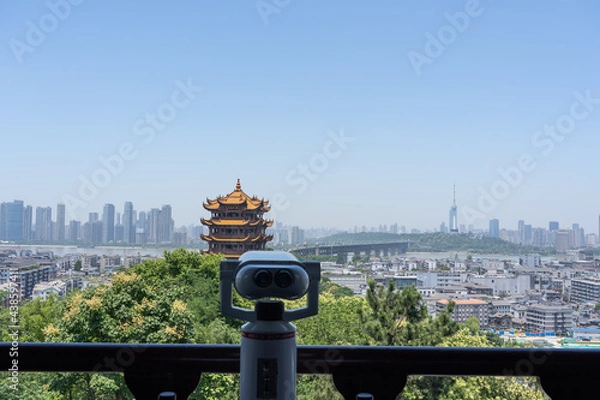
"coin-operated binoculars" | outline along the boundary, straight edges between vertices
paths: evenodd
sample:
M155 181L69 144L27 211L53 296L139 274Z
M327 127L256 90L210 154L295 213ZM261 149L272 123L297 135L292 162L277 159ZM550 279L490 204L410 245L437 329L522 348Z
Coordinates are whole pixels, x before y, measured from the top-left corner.
M245 253L237 260L223 260L220 265L221 311L223 315L248 321L242 328L240 371L240 400L269 399L283 400L295 399L296 365L296 328L290 321L316 315L318 311L318 303L320 272L320 262L300 262L291 253L280 251L250 251ZM256 300L254 311L232 306L232 284L240 295L247 299ZM307 294L307 306L291 310L285 310L283 301L274 299L295 300Z

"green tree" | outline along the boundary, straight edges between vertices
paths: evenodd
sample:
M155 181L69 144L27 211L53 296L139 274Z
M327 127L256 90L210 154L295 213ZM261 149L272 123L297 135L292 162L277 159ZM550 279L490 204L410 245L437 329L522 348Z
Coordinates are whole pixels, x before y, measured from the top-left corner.
M431 320L427 313L427 309L420 294L414 286L405 287L402 291L396 290L394 281L390 280L389 285L378 289L374 280L369 280L366 299L369 309L360 313L362 323L366 332L377 345L419 345L424 340L431 331Z
M345 296L354 296L354 292L350 288L341 286L332 282L329 278L322 276L319 285L319 293L322 294L328 293L332 295L337 298Z
M470 316L464 323L465 327L473 334L478 334L480 331L480 326L478 318L474 316Z

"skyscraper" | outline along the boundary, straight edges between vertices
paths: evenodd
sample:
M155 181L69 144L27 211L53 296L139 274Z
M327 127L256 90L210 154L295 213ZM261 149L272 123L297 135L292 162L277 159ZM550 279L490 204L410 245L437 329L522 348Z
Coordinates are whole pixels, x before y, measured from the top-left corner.
M122 220L122 224L124 228L123 241L125 243L135 243L135 227L134 223L133 216L134 211L132 202L126 202L124 207L124 211Z
M570 246L570 234L569 230L560 230L556 232L555 239L555 250L561 252L569 250Z
M33 217L33 209L31 205L27 205L24 210L23 223L23 239L28 241L29 240L33 239L32 235Z
M489 221L489 236L491 237L498 238L500 237L500 233L499 220L497 219L493 219Z
M90 212L89 214L89 218L88 222L92 223L95 222L99 220L99 214L96 212Z
M75 242L79 240L80 238L81 227L81 223L82 222L73 220L69 222L68 239L71 242Z
M52 207L36 207L35 235L35 239L41 241L45 241L52 240Z
M523 244L529 245L532 243L533 235L533 228L531 224L525 224L523 228Z
M6 240L7 235L7 231L8 209L8 203L1 203L0 206L0 240Z
M174 222L172 218L172 206L168 205L163 205L160 213L159 224L159 232L158 242L172 242L172 235L174 228Z
M457 210L456 201L456 197L455 184L453 187L453 204L450 209L449 216L449 230L451 233L454 232L458 232Z
M148 220L147 225L148 223L147 241L150 243L158 243L159 229L160 209L153 208L155 209L151 209L148 215Z
M136 224L136 244L145 244L147 239L146 233L147 229L147 216L146 212L142 211L141 210L138 214L138 218Z
M23 201L19 200L16 200L10 203L2 203L0 206L0 240L19 241L23 239L24 209Z
M580 227L578 223L574 223L573 225L572 223L572 229L570 232L570 245L574 247L580 247L585 244L585 233L584 229Z
M549 221L549 231L558 231L559 229L559 222L557 221Z
M524 238L525 234L524 230L525 225L525 221L523 220L519 220L518 223L518 229L519 239L519 243L524 243Z
M59 203L57 206L57 213L56 230L57 228L56 236L56 240L60 241L65 241L66 237L66 209L65 204Z
M115 206L112 204L105 204L103 210L103 216L102 221L103 225L102 234L102 243L109 243L114 241L115 223Z

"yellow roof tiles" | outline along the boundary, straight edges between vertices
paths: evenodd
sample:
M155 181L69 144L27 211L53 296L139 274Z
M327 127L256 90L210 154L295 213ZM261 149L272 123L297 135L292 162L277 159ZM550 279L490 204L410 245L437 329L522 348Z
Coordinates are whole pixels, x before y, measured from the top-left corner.
M241 188L240 180L238 178L235 190L225 196L220 196L215 199L206 199L206 203L203 204L204 208L208 210L218 210L223 205L228 206L245 205L248 210L262 209L265 213L270 210L269 200L260 199L255 196L251 197L246 194Z

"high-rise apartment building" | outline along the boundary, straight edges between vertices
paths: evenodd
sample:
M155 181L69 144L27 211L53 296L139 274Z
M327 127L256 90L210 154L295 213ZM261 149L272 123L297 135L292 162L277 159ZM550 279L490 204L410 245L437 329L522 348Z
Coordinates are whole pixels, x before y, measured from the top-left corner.
M532 242L531 244L535 246L545 246L546 244L546 232L544 228L534 228L533 231L533 237Z
M124 228L123 241L125 243L135 243L135 234L136 230L135 225L133 205L132 202L126 202L124 207L124 211L122 220L123 230Z
M23 201L19 200L16 200L10 203L2 203L0 206L0 240L15 241L19 241L23 239L24 209Z
M57 209L56 232L55 239L60 242L65 241L66 237L66 208L64 203L60 203L57 205Z
M36 207L35 235L35 239L41 241L48 241L53 239L52 231L52 207Z
M531 245L533 237L533 228L531 224L525 224L523 227L523 244L530 245Z
M291 237L290 244L295 245L301 245L304 243L305 239L305 234L304 230L297 226L293 226L291 229Z
M570 234L569 230L560 230L556 232L555 233L555 250L558 251L563 252L569 250L570 246Z
M447 233L448 229L445 223L446 222L442 222L440 225L439 229L440 233Z
M524 233L525 227L525 221L523 220L519 220L518 223L518 227L519 243L523 244L524 243L525 231Z
M168 204L163 206L160 213L159 224L159 233L158 242L171 242L174 228L174 222L172 218L172 207Z
M489 235L490 237L499 238L500 236L500 231L499 220L497 219L493 219L489 221Z
M79 221L72 220L69 224L69 228L67 233L67 237L68 241L73 242L79 241L81 237L81 222Z
M115 206L112 204L105 204L103 210L102 225L103 223L102 236L102 242L107 243L114 242L115 224Z
M147 239L148 243L158 243L159 231L159 222L161 210L155 208L151 209L148 215L148 226Z
M135 228L136 234L136 244L145 244L147 240L146 234L147 230L147 213L143 211L139 211L137 220Z
M572 229L570 233L570 243L572 247L580 247L584 245L585 241L585 233L584 229L580 227L578 223L574 223L573 225L572 223Z
M28 241L29 240L33 239L33 233L32 229L33 225L33 209L31 205L27 205L24 210L23 221L23 239Z
M99 214L96 212L90 212L88 222L93 223L91 222L95 222L99 220Z

